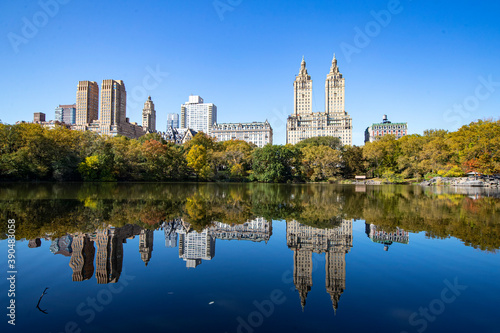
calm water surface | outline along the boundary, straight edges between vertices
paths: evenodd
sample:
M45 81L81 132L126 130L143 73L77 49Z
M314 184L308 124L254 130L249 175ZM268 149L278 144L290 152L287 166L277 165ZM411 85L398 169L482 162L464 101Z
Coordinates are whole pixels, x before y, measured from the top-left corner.
M404 186L366 186L234 184L3 184L0 190L0 214L2 218L0 261L3 276L7 276L7 219L16 219L16 327L7 324L8 285L3 277L0 292L3 311L2 331L79 332L151 331L174 332L499 332L500 262L497 251L500 247L500 200L498 191L483 189L427 188Z

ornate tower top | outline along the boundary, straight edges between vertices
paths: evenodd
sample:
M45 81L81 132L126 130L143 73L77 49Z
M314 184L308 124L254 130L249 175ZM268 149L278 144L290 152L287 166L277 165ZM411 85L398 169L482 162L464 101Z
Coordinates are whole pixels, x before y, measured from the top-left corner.
M306 63L303 56L301 64L301 68L298 77L297 75L297 79L302 78L307 78L305 79L310 80L310 76L308 74L306 66Z
M335 54L334 52L334 54L331 67L330 69L330 73L328 74L335 74L333 75L340 74L340 79L342 76L343 75L339 73L339 69L337 64L337 60Z

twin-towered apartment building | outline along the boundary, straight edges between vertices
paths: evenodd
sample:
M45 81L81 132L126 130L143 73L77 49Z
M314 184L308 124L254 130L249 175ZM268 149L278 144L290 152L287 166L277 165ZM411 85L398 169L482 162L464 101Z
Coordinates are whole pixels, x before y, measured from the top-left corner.
M343 145L352 145L352 119L345 110L345 80L339 69L335 55L334 55L330 69L325 82L325 112L313 112L312 97L312 80L310 75L308 74L304 58L302 59L300 71L294 82L294 113L288 117L287 122L286 144L295 144L305 139L320 136L331 136L338 137L341 141Z

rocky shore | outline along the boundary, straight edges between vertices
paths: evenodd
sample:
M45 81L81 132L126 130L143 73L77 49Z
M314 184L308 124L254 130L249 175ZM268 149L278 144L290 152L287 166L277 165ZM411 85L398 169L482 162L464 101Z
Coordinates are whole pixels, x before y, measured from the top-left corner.
M452 186L481 187L499 187L500 183L500 176L478 176L477 179L474 177L435 177L427 181L423 181L420 185L425 186L439 186L443 185Z

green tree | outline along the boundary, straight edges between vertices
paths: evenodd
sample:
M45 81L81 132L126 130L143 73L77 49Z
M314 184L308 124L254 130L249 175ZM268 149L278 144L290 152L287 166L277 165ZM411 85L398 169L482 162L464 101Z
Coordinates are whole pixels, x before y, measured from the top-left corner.
M300 180L301 175L300 170L300 163L301 153L299 148L289 145L266 145L265 147L255 149L253 153L253 168L252 179L264 182L285 182L295 180Z
M317 136L319 137L314 137L305 139L297 143L295 146L299 148L303 148L307 146L311 146L316 147L321 146L325 146L329 147L333 149L339 150L342 146L341 140L337 137L329 136Z
M363 149L363 156L366 160L367 168L374 176L380 177L386 171L397 171L397 160L400 155L400 151L398 142L393 135L387 135L376 141L366 143Z
M345 178L351 178L357 175L364 175L366 172L365 164L365 160L363 156L363 149L362 147L346 145L341 148L342 168L342 173Z
M81 162L78 167L78 170L82 176L85 181L115 181L111 166L113 164L109 161L109 157L104 155L93 155L86 158L85 157L85 161Z
M417 134L410 135L404 136L398 140L399 142L400 154L397 159L397 166L400 172L405 178L414 177L422 177L425 171L421 169L421 162L422 154L423 147L427 139Z

